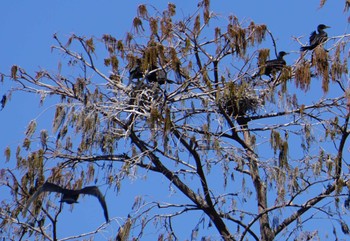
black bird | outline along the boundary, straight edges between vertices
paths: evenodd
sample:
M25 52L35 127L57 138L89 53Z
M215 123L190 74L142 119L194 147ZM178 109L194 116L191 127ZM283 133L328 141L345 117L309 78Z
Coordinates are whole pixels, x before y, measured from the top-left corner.
M282 58L289 53L282 51L280 51L277 57L277 59L270 60L266 61L265 65L265 69L263 74L269 76L273 73L278 71L282 70L285 65L286 65L286 61Z
M134 66L129 70L129 83L130 85L133 79L138 79L138 80L144 77L150 82L158 82L158 84L162 85L166 83L175 83L175 81L167 79L167 74L165 70L159 68L155 65L150 66L149 70L148 68L148 74L147 72L142 70L142 63L141 59L136 59Z
M64 202L69 204L78 203L77 201L79 197L80 194L86 195L84 194L92 195L98 198L99 201L103 209L106 222L109 222L109 219L107 207L104 197L100 191L97 186L89 186L81 189L73 190L63 188L55 184L49 182L45 182L29 199L23 211L24 215L27 211L31 203L43 192L52 192L61 193L62 195L60 202Z
M167 74L165 70L163 69L159 69L157 66L153 65L152 66L149 72L151 73L147 74L146 79L150 82L158 82L159 85L162 85L166 83L175 83L175 81L171 80L170 81L167 77Z
M136 59L134 66L129 70L129 85L133 79L139 79L143 77L143 72L141 68L141 63L142 65L141 59Z
M310 35L309 40L309 46L302 46L300 49L301 51L312 50L318 46L326 41L328 37L328 34L323 30L329 28L331 28L330 27L323 24L319 24L317 28L318 33L315 32L317 31L313 31Z

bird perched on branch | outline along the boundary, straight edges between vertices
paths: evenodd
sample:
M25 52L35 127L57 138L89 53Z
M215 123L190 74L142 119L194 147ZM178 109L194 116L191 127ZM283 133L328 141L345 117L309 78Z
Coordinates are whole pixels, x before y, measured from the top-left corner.
M164 69L160 68L159 68L155 65L151 65L148 69L148 71L143 70L142 67L142 63L141 59L136 59L134 66L129 70L129 85L133 79L138 79L138 80L144 77L148 80L147 81L155 83L156 81L160 85L167 83L175 83L175 81L167 79L167 73Z
M329 28L331 28L330 27L323 24L319 24L317 28L317 32L315 31L314 31L310 34L309 41L309 45L307 46L302 46L300 49L301 51L312 50L318 46L326 41L328 37L328 34L323 30Z
M153 65L150 69L149 73L147 74L146 79L150 82L158 82L159 86L160 85L167 83L174 83L176 82L167 78L167 74L165 70Z
M284 66L286 66L286 62L283 57L289 53L283 52L285 51L280 51L276 59L266 61L264 67L265 65L265 69L263 74L269 76L273 73L274 73L283 69Z
M135 61L135 63L133 67L129 69L129 81L131 81L133 79L139 79L143 77L143 72L141 68L142 63L141 60L142 59L137 58Z
M26 213L30 205L41 193L46 192L52 192L61 193L62 195L60 202L64 202L69 204L78 203L77 201L79 197L80 194L85 195L91 195L97 197L103 209L106 222L109 222L109 219L107 207L104 197L97 186L89 186L81 189L73 190L63 188L55 184L49 182L45 182L29 199L23 211L23 215Z

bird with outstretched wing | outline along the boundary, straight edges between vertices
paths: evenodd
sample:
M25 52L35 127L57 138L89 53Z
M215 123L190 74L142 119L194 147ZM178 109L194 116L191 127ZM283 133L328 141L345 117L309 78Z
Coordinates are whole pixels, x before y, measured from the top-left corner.
M70 204L77 203L80 194L85 195L91 195L96 197L99 201L103 209L106 222L110 222L109 221L108 211L104 196L102 194L97 186L90 186L75 190L67 189L61 187L55 184L49 182L45 182L28 200L26 205L23 211L23 215L25 215L31 203L38 198L39 195L44 192L53 192L60 193L62 194L61 201L59 202L64 202Z

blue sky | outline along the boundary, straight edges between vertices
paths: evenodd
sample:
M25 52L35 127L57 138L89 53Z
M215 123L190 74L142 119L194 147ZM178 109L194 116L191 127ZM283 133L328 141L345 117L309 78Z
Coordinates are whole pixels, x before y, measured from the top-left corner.
M0 8L2 12L0 16L0 72L9 73L12 65L16 64L26 69L29 74L41 68L55 72L62 55L51 51L51 46L56 43L52 37L55 32L64 41L72 33L79 35L100 37L104 34L110 34L118 38L123 38L126 31L130 31L132 20L136 13L136 7L143 2L152 4L161 10L166 6L167 1L142 1L130 0L126 1L106 0L97 1L87 0L61 1L55 0L40 0L34 1L20 0L12 1L0 1ZM265 23L276 38L278 49L293 53L286 57L287 62L292 63L299 57L299 46L291 37L305 36L302 40L306 43L310 34L320 22L332 26L328 31L329 36L336 36L346 33L348 26L347 22L348 14L343 12L344 5L343 1L328 0L324 8L319 9L319 0L297 0L293 1L279 0L249 0L247 1L212 1L211 5L213 10L223 16L230 14L236 15L242 21L261 23ZM39 117L43 110L39 108L37 99L29 96L16 94L0 114L0 153L8 146L15 147L21 142L26 127L30 120ZM75 205L73 212L68 211L69 207L65 206L65 212L59 219L65 223L64 227L76 227L76 221L85 216L84 210L87 206L96 208L96 213L85 218L103 222L103 216L99 206L93 198L84 198L82 205ZM126 216L136 193L140 195L143 190L130 190L120 192L117 199L113 198L116 203L110 205L110 216L113 218ZM177 6L178 17L190 15L197 5L197 1L174 1ZM168 187L167 181L159 177L149 178L147 183L160 184L166 193ZM113 236L117 224L113 224L104 237L102 234L98 240ZM0 84L0 97L4 94L10 85L6 84ZM46 128L50 129L50 120L43 117L39 119ZM110 197L116 194L109 192ZM271 39L267 38L267 46ZM104 56L100 56L101 62ZM0 163L4 162L0 157ZM134 182L130 181L131 187ZM328 45L332 44L331 40Z

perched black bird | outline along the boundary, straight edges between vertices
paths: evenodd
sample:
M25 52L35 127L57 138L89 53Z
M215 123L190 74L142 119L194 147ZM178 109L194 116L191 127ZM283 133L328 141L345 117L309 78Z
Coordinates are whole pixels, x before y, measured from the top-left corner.
M309 40L309 46L304 46L300 48L301 51L312 50L318 46L319 45L323 43L327 40L328 36L324 29L330 28L330 27L323 24L319 24L317 28L318 33L315 32L317 31L313 31L310 35Z
M133 79L138 79L138 80L144 77L148 80L147 81L155 83L156 82L161 85L167 83L175 83L175 81L167 79L167 74L165 70L159 68L155 65L153 65L149 68L147 72L142 70L142 66L141 68L142 63L141 59L136 59L136 61L134 65L129 71L129 85Z
M142 65L141 59L136 59L134 66L129 70L129 85L133 79L139 79L143 77L143 72L141 68L141 63Z
M282 58L289 53L282 51L280 51L277 57L277 59L270 60L266 61L265 65L265 69L263 74L269 76L273 73L278 71L282 70L285 65L286 65L286 61Z
M167 74L165 70L161 69L160 70L157 66L153 65L150 69L149 74L147 74L146 79L150 82L158 82L159 86L160 85L167 83L176 83L172 80L170 80L167 78Z
M98 198L99 201L103 209L106 222L109 222L109 219L107 207L104 197L100 191L97 186L89 186L81 189L73 190L63 188L55 184L49 182L45 182L29 199L23 211L24 215L27 211L31 203L43 192L55 192L60 193L62 194L61 201L59 202L64 202L69 204L78 203L77 201L79 197L80 194L86 195L84 194L92 195Z

